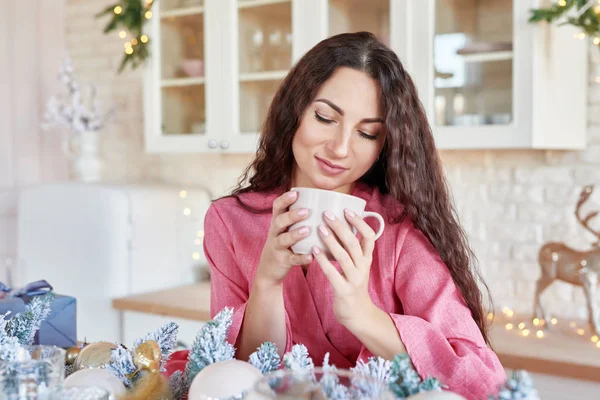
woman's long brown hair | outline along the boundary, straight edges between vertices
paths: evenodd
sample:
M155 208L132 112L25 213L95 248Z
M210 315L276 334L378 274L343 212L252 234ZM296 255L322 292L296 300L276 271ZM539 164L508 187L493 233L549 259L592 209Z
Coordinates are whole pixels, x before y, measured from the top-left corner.
M304 55L294 66L278 88L263 126L256 157L244 172L232 194L245 209L254 213L269 213L270 209L262 210L243 203L239 197L241 193L286 190L291 186L293 163L292 140L306 109L316 96L321 85L340 67L348 67L365 72L379 83L381 94L381 106L386 129L386 141L380 157L373 166L360 180L389 195L401 205L393 217L393 222L398 223L408 216L432 243L448 268L487 344L488 342L487 324L481 291L477 283L478 278L489 297L489 290L475 267L475 258L457 218L449 193L430 127L413 81L404 68L397 55L368 32L338 34L322 41Z

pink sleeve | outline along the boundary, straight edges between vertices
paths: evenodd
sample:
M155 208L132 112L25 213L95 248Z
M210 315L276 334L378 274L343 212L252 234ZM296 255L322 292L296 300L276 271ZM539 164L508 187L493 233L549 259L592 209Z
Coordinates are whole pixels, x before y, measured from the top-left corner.
M209 208L205 216L204 225L204 251L210 270L210 286L211 290L210 313L212 318L225 307L234 307L234 312L231 326L228 332L228 341L236 346L244 317L249 294L250 284L236 260L232 237L225 223L213 203ZM286 352L290 351L292 342L289 317L286 311Z
M486 399L493 394L497 394L499 387L507 379L504 370L496 355L486 344L460 292L453 281L448 269L431 243L420 230L412 227L408 232L403 243L396 272L395 283L396 293L403 307L404 315L390 313L409 356L421 378L435 377L448 386L448 390L459 394L469 399ZM363 359L367 359L370 355L366 349L359 355Z

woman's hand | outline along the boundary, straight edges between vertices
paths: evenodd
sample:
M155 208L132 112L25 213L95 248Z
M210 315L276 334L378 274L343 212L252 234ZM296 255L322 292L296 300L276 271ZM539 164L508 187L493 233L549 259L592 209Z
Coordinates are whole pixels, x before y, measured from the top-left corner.
M301 265L310 263L313 259L312 255L302 255L294 254L289 248L297 242L307 236L309 232L309 228L305 226L300 227L288 232L288 227L307 218L308 214L308 209L299 209L288 212L288 207L296 201L298 193L294 191L284 193L273 202L273 215L267 240L263 248L255 279L255 283L269 287L280 285L287 275L293 265Z
M338 322L347 327L355 321L363 318L364 315L368 315L373 305L368 290L369 277L376 234L366 222L350 210L345 210L346 219L357 230L361 237L360 241L348 226L329 212L325 213L325 223L319 227L319 233L328 248L341 267L341 273L334 267L322 250L315 246L312 252L333 287L334 295L334 301L333 310Z

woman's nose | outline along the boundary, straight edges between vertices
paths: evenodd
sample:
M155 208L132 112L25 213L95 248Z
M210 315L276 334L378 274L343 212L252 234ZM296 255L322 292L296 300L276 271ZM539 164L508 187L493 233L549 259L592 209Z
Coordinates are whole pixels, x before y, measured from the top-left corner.
M344 132L340 132L334 137L329 141L328 146L329 150L338 158L343 158L347 156L349 151L350 139L350 134Z

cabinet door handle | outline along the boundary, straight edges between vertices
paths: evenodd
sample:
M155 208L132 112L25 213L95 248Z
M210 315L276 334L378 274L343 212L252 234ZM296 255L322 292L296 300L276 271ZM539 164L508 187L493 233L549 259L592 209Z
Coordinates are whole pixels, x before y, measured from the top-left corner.
M217 144L218 145L216 140L212 139L213 140L209 140L208 145L209 148L213 149L217 148Z
M225 141L221 141L220 147L222 148L220 149L225 149L229 148L229 142L224 140Z

